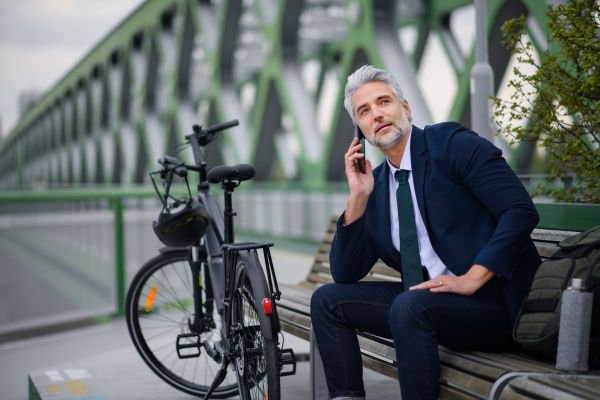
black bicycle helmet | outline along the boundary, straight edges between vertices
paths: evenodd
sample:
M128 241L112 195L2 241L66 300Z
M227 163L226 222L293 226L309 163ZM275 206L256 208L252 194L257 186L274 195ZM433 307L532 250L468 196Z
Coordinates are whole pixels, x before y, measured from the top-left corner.
M190 246L198 242L208 229L209 219L205 206L196 199L190 198L186 203L184 208L174 213L164 209L160 213L158 222L154 220L153 225L154 231L159 240L166 246L178 248Z

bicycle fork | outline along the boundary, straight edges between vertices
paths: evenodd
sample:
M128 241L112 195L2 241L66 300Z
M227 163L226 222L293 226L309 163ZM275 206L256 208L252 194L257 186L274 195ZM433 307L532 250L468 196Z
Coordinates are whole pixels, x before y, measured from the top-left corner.
M220 362L221 355L217 350L212 348L206 343L200 341L200 335L204 332L215 328L216 326L212 317L213 307L212 288L208 274L205 274L207 282L203 282L201 271L203 263L206 267L206 252L203 252L201 248L196 246L189 249L188 261L192 274L192 280L194 303L194 320L188 319L188 327L191 333L184 333L177 335L176 347L178 356L181 359L198 357L202 354L200 348L204 347L207 354L217 362ZM184 354L181 351L187 349L196 349L197 351ZM206 297L206 304L203 300L203 288L206 287L207 299ZM206 312L202 309L206 307ZM191 339L196 339L195 343Z

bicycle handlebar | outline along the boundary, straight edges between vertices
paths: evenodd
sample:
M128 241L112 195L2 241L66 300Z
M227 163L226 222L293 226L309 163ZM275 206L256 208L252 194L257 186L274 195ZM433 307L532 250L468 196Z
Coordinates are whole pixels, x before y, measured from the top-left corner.
M220 124L210 127L205 130L208 133L216 133L235 126L239 125L239 121L236 119L231 121Z
M209 135L214 134L229 128L239 125L239 121L237 119L231 121L209 127L205 129L198 125L194 125L193 128L195 134L204 136L205 135Z

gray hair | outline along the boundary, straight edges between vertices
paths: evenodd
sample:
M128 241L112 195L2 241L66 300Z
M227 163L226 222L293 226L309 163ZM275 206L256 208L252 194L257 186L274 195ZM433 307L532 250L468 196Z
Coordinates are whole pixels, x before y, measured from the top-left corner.
M375 68L370 65L364 65L358 69L348 77L345 88L344 101L344 106L349 114L354 124L356 124L356 120L353 109L352 100L353 94L361 87L368 83L380 81L386 83L392 92L401 104L403 104L405 100L403 93L398 83L392 75L383 70ZM412 123L412 117L407 119Z

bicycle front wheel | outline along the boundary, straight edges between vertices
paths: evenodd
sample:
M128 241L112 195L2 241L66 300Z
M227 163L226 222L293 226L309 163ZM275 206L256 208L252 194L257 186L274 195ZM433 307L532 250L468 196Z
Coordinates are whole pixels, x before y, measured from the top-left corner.
M187 251L175 251L157 256L144 265L134 278L130 286L126 301L126 317L130 335L137 350L148 366L162 379L174 387L191 395L204 396L212 383L220 365L207 355L205 349L200 347L200 357L180 359L176 349L177 335L193 333L192 329L195 318L192 271L187 259L188 255ZM235 378L229 377L212 393L211 398L226 398L238 394L238 388ZM200 334L200 340L215 348L214 344L220 340L221 319L216 310L213 317L216 327ZM196 343L196 338L186 338L186 343Z
M247 267L241 260L236 267L236 284L232 299L232 325L237 332L235 340L238 357L236 357L236 372L241 399L264 400L280 400L280 376L278 355L276 339L266 339L261 333L259 317L257 313L258 307L262 307L255 298L251 282L247 274Z

